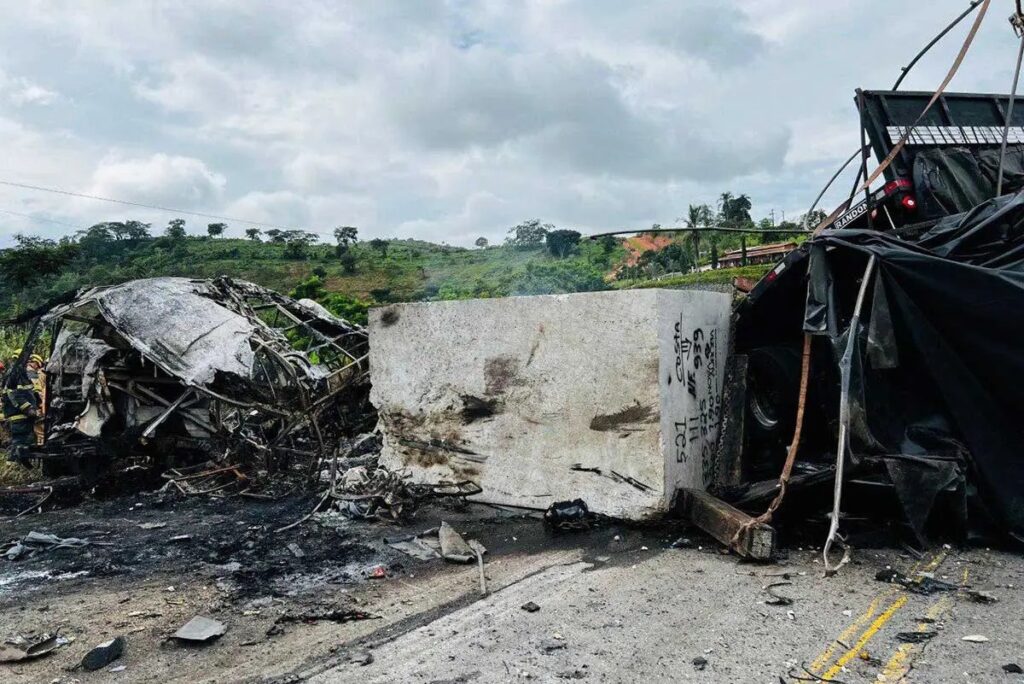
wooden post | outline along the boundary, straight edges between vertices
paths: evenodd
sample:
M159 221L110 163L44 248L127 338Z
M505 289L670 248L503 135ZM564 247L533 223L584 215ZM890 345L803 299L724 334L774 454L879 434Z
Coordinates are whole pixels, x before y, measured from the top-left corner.
M740 238L741 242L741 266L747 266L747 255L746 238L745 234L741 234Z
M704 491L692 489L684 489L680 491L683 513L690 522L736 552L739 556L756 560L770 560L775 547L775 531L771 526L764 524L750 525L752 517ZM743 531L737 538L737 532Z

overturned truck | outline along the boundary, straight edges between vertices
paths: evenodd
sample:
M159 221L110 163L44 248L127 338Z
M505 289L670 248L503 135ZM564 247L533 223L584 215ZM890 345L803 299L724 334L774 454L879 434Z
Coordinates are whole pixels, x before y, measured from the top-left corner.
M140 280L68 294L38 313L31 336L50 332L51 352L45 375L45 441L31 454L51 474L73 474L90 478L117 462L165 469L207 460L248 465L271 472L290 466L297 458L314 468L319 459L331 452L339 434L372 425L374 418L368 414L368 340L364 328L334 316L312 300L294 300L254 284L224 277L208 281L169 277Z
M1006 95L940 94L929 110L932 93L858 92L867 140L884 169L884 186L853 205L854 195L810 238L778 264L747 294L737 312L736 351L749 360L743 484L726 493L741 508L776 496L778 476L794 442L800 451L786 484L806 501L833 498L832 531L839 525L839 513L903 520L912 540L924 545L930 533L1024 539L1024 433L1017 413L1024 400L1020 317L1024 300L1024 111L1012 108Z

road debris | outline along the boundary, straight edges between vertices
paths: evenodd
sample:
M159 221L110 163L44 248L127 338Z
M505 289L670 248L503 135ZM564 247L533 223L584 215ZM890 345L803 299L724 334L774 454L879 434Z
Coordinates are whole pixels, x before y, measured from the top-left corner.
M438 530L438 540L441 557L448 561L458 563L470 563L476 559L476 554L473 549L458 532L446 522L442 521Z
M938 635L938 632L934 631L917 631L913 632L900 632L896 634L896 639L903 643L922 643L931 639Z
M708 664L708 660L702 656L698 656L692 660L692 664L697 671L702 671L706 668Z
M974 589L963 592L972 602L986 604L996 603L999 598L990 592L982 590L972 590Z
M876 572L875 581L898 584L913 593L927 595L945 591L957 591L960 586L923 574L919 574L916 580L892 568L888 567Z
M536 603L532 601L522 604L521 609L527 612L532 613L536 612L540 610L540 606Z
M1008 663L1002 666L1003 671L1009 674L1024 674L1024 669L1019 664L1015 663Z
M214 619L197 615L175 632L172 637L182 642L199 643L206 643L216 639L226 633L227 629L226 624Z
M791 586L792 582L786 581L782 581L769 584L764 586L763 589L771 597L765 601L765 605L780 606L787 606L792 605L793 599L789 597L776 593L775 588L782 586Z
M581 498L570 501L553 502L544 513L544 519L545 523L559 530L572 530L589 529L595 523L595 517L589 510L586 503Z
M98 645L90 650L83 658L81 662L83 669L90 671L94 671L102 668L120 658L124 651L125 645L125 639L122 635Z
M47 655L60 647L69 643L68 639L60 636L58 632L35 635L20 635L9 638L0 645L0 663L8 663L34 659Z
M38 552L69 548L80 548L96 542L75 537L61 538L55 535L32 531L20 540L12 541L0 547L0 552L9 560L16 560L26 555L31 556Z
M969 635L962 637L963 641L974 643L984 643L990 641L988 637L978 634Z

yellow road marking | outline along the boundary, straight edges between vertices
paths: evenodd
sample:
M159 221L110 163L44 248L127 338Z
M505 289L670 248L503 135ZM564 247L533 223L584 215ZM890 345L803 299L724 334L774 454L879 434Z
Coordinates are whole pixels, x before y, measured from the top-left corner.
M895 588L874 597L866 611L862 614L852 623L813 661L809 667L812 673L816 673L830 662L839 647L848 648L848 644L858 633L861 627L876 615L881 604L897 593Z
M912 655L922 648L917 644L901 644L883 668L882 673L885 682L901 682L910 669L908 663ZM952 605L952 600L947 594L934 603L926 613L926 618L935 621L941 618ZM930 623L922 621L916 627L917 632L929 631ZM962 577L961 586L967 585L969 571L965 567Z
M858 640L848 651L841 656L831 668L822 675L822 679L828 681L835 677L850 660L857 656L870 639L907 603L908 599L905 595L900 597L895 601L880 615L871 623Z
M809 670L816 674L830 662L840 646L846 650L835 663L821 678L828 680L835 676L851 659L858 655L863 647L891 618L908 600L904 595L889 605L881 615L875 618L879 606L900 592L901 588L893 587L876 596L863 614L856 619L837 639L833 641L811 665ZM921 572L933 572L946 558L949 552L943 548L922 566L922 561L916 562L910 569L911 575ZM875 617L852 647L847 645L863 624Z
M900 587L891 587L874 597L865 612L859 616L834 640L827 647L811 664L808 668L812 673L817 674L830 663L840 647L848 650L850 641L854 639L863 625L875 617L881 605L899 593ZM921 572L930 572L935 570L946 558L948 551L944 549L937 553L922 567L923 559L914 563L910 570L911 575Z

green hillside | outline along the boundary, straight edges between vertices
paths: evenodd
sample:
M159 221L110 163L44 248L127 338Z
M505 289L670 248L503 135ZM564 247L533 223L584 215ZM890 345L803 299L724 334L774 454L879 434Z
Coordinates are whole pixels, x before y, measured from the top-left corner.
M631 260L619 239L586 240L574 231L561 231L535 221L522 223L506 244L468 249L412 240L355 240L353 235L340 236L336 245L317 244L315 235L299 231L268 231L267 239L238 239L184 235L183 223L173 222L163 237L149 237L146 226L132 222L100 224L60 242L19 235L16 246L0 252L0 316L7 318L36 307L54 297L77 288L157 276L214 277L224 275L245 279L295 296L314 298L338 314L363 323L369 306L393 302L493 297L573 292L632 287L685 287L703 283L730 283L735 275L758 276L765 268L725 269L680 275L689 270L693 259L681 238L656 251L648 251ZM612 275L621 270L632 279L614 279Z

